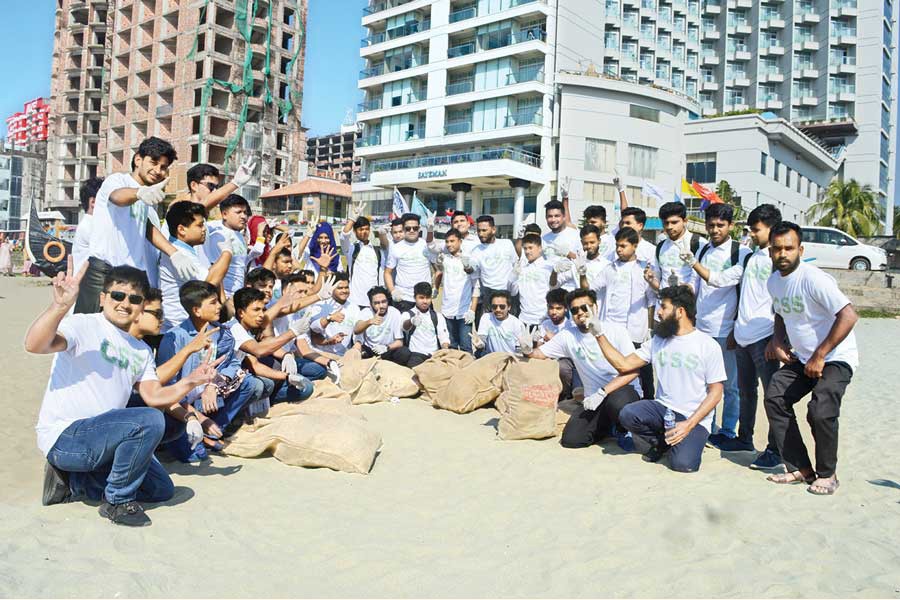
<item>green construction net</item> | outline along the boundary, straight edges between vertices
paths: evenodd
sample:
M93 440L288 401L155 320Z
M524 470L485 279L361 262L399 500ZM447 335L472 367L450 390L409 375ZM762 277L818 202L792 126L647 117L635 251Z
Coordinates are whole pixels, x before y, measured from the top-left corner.
M240 84L211 77L206 79L201 95L200 120L198 143L199 161L204 161L203 146L206 124L206 116L214 88L218 87L226 90L231 94L243 96L241 111L234 136L227 142L223 168L228 172L230 160L242 138L249 110L249 99L254 96L253 73L252 65L254 56L252 44L253 23L259 0L248 0L235 2L235 25L245 43L245 53ZM292 112L294 105L302 100L302 94L296 90L291 75L304 43L305 29L301 9L301 0L295 0L296 10L295 16L298 21L298 34L294 44L293 54L286 66L287 84L286 99L274 96L270 87L272 26L273 13L271 0L267 6L265 50L265 56L262 70L264 85L259 94L263 99L265 106L277 106L279 121ZM205 0L201 8L192 48L187 57L188 61L194 59L198 49L201 26L205 24L210 0Z

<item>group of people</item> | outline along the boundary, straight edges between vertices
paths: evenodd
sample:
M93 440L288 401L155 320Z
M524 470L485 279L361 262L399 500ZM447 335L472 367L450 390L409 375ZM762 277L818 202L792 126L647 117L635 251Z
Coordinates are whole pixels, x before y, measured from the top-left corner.
M604 206L587 206L580 229L572 221L567 201L544 204L547 232L532 223L515 232L513 240L498 238L493 216L454 212L442 240L435 236L435 220L405 213L375 232L362 204L354 204L337 240L330 224L314 223L302 234L281 230L253 212L237 190L251 180L255 164L247 160L224 185L215 166L199 164L187 171L191 198L169 205L163 226L157 213L176 153L166 141L149 137L138 147L130 172L87 181L80 192L87 218L79 225L68 270L54 278L52 302L26 332L27 351L56 354L37 424L38 445L46 457L43 503L53 504L81 497L101 501L100 514L120 525L146 525L150 522L140 503L168 500L175 488L154 453L162 446L178 460L194 463L223 448L223 440L274 403L302 401L313 393L316 379L340 380L340 360L349 350L414 368L440 349L453 348L480 356L497 351L558 362L563 399L583 396L581 409L571 416L560 439L564 447L587 447L612 435L625 449L641 451L648 462L667 456L673 471L698 471L704 446L753 453L759 383L764 389L769 441L750 467L773 472L767 478L775 484L806 483L811 494L832 494L835 490L839 404L858 362L853 327L858 317L832 277L802 260L802 230L767 203L754 208L746 219L754 249L731 239L734 217L732 206L713 203L705 212L706 238L690 233L684 204L669 202L658 208L666 236L657 245L644 240L645 211L630 205L617 178L621 216L610 228ZM800 434L793 406L811 392L808 415L816 445L814 466Z

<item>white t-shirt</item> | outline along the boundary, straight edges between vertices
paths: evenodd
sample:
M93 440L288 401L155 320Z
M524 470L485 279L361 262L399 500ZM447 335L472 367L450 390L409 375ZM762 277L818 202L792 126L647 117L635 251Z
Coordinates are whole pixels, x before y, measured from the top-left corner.
M616 242L614 235L610 232L602 234L599 238L599 255L605 258L609 262L617 261Z
M831 330L838 312L851 302L839 288L834 278L813 265L801 262L797 269L785 278L776 269L768 280L768 290L771 296L774 310L784 321L789 340L798 359L805 364ZM825 358L826 362L846 362L854 371L858 365L858 354L855 334L852 330Z
M657 378L656 399L664 405L685 417L690 417L705 399L708 384L723 382L727 379L721 347L712 337L696 329L688 334L666 338L654 336L635 351L640 358L652 364ZM713 414L712 410L700 423L710 433Z
M422 354L428 355L432 354L441 348L442 344L449 344L450 340L445 318L441 313L436 313L437 321L437 330L435 330L434 324L429 312L421 313L417 307L413 307L412 309L403 314L403 322L411 319L414 314L421 314L424 318L421 324L415 328L410 337L409 344L410 351Z
M518 338L529 333L526 327L518 318L510 314L504 321L498 321L492 313L484 313L481 318L477 331L478 335L485 341L485 352L508 352L515 353L519 347Z
M461 241L460 251L467 256L471 256L471 251L481 243L477 235L470 230L467 234ZM446 247L446 244L444 240L435 238L429 245L429 248L434 255L438 254L445 251Z
M94 221L90 238L89 255L102 260L113 266L129 265L147 271L147 248L151 245L146 236L148 213L156 210L139 200L129 206L121 207L109 201L110 194L118 189L127 188L138 188L142 186L129 173L113 173L105 179L95 198Z
M549 279L553 271L553 264L542 257L538 257L532 263L524 262L521 268L521 272L518 279L513 279L511 293L520 296L520 312L519 319L527 325L538 325L546 316L547 312L546 295L550 289Z
M569 252L577 253L582 249L579 231L573 227L564 226L562 230L558 233L550 231L542 235L542 247L545 258L553 265L560 260L566 258Z
M285 333L291 324L305 316L307 313L318 314L319 309L318 304L305 307L293 313L278 317L272 321L273 332L276 337ZM286 352L293 352L297 350L296 339L306 340L307 344L311 344L310 338L308 332L286 344L281 347Z
M774 313L772 309L772 299L768 291L767 282L772 273L772 263L768 248L756 250L749 258L745 272L743 258L738 264L718 273L710 274L709 286L726 287L740 284L741 288L737 318L734 325L734 336L737 343L744 347L771 336L774 332Z
M443 254L443 273L442 280L443 292L441 308L441 314L448 318L461 318L469 309L473 295L478 284L478 276L476 271L465 273L461 258L447 254Z
M421 238L413 243L403 240L392 245L387 260L386 268L393 268L394 287L400 290L403 301L414 301L413 289L416 284L422 282L431 282L431 270L429 258L429 253L426 242Z
M659 257L659 263L654 266L660 285L660 289L670 287L669 279L673 274L677 277L679 285L687 285L696 291L699 275L680 258L681 248L666 236L663 243ZM687 231L678 243L684 243L685 249L689 251L691 234ZM698 251L706 242L705 238L699 237Z
M593 394L613 380L618 374L617 370L606 360L594 336L581 330L574 325L561 331L550 340L540 347L540 351L548 358L554 359L565 358L571 359L584 385L585 397ZM634 347L626 330L621 326L610 323L604 323L604 334L611 344L620 352L626 356L634 352ZM639 377L630 384L641 395Z
M160 258L159 278L163 299L164 320L161 331L165 332L175 327L188 318L188 314L181 305L179 293L180 287L189 280L179 276L173 265L170 257L164 254ZM208 275L210 265L205 255L184 243L176 240L172 242L177 248L185 250L199 270L201 279L205 279Z
M90 239L93 226L93 216L90 214L85 214L77 225L75 236L72 247L73 265L74 272L77 273L81 267L88 259L90 255Z
M338 303L332 298L317 304L319 312L312 322L311 329L327 338L343 333L344 337L341 343L329 345L313 345L316 349L338 355L343 356L353 343L353 330L356 323L359 319L360 311L358 306L348 301L342 305ZM345 319L340 323L332 321L323 330L320 320L338 311L342 311Z
M365 244L355 241L355 237L350 233L345 234L341 232L340 241L342 252L346 258L348 271L351 275L350 280L350 302L362 306L366 306L370 303L367 294L372 287L383 284L382 271L375 248L371 243ZM357 244L361 244L355 261L353 254Z
M550 318L545 319L540 323L539 332L543 338L549 335L554 336L565 328L569 327L571 323L569 319L566 316L557 326Z
M696 306L696 327L701 331L717 338L726 337L732 332L737 311L737 293L735 287L713 287L699 277ZM706 245L699 247L695 256L699 259L704 247L709 247L700 261L709 271L711 275L720 273L731 267L736 266L731 264L731 239L716 247ZM743 247L739 247L737 265L741 265L750 251Z
M589 259L586 265L587 272L586 277L590 289L596 288L595 280L610 266L609 260L601 252L593 259ZM574 267L558 274L558 284L564 289L571 291L580 286L580 277ZM598 298L598 302L602 302L602 298ZM602 304L600 308L602 312Z
M46 457L59 436L69 425L78 420L97 416L110 410L125 408L133 388L138 382L158 380L153 354L148 345L114 326L101 313L72 315L63 319L56 331L67 340L67 349L54 355L50 376L41 406L36 429L38 446Z
M643 343L647 338L649 330L648 323L648 308L656 303L656 294L644 278L643 273L646 263L635 260L623 262L616 260L590 282L597 295L601 310L601 319L626 327L632 342Z
M379 325L371 325L361 334L356 335L357 341L371 348L373 344L382 344L386 346L403 337L402 323L403 319L400 312L396 308L389 306L381 324ZM370 308L366 308L361 310L359 317L359 321L367 321L373 317L374 311Z
M636 250L637 259L652 266L656 266L656 260L655 256L656 246L641 237ZM614 257L617 258L617 253Z
M481 243L472 250L472 264L477 270L480 283L483 288L508 290L510 277L515 264L519 259L512 241L505 239L495 239L492 243L488 244Z
M237 232L224 225L221 221L209 221L207 225L207 238L202 250L210 264L214 263L221 255L219 244L226 243L231 247L232 257L223 281L223 288L227 297L231 297L240 289L244 287L248 263L251 257L250 251L242 232Z
M234 339L234 353L238 361L243 362L248 353L244 350L241 350L241 346L248 341L256 341L256 338L234 317L223 325L228 327Z

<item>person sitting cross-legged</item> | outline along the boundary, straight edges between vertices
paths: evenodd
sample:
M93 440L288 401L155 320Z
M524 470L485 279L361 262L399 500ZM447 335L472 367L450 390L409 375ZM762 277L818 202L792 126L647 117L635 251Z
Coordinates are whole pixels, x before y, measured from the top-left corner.
M403 344L403 319L400 312L394 307L390 305L390 294L384 286L374 286L368 292L370 307L362 310L354 328L355 339L361 343L362 358L370 358L374 356L405 366L409 364L412 352Z
M172 498L175 489L166 471L153 455L165 431L163 410L174 405L194 387L208 384L214 375L214 365L200 364L175 384L164 388L158 381L151 348L128 333L131 326L141 314L149 285L145 272L130 266L113 267L106 273L99 298L102 313L66 315L78 298L80 282L88 268L86 264L74 275L70 255L67 270L53 279L52 304L33 321L25 336L25 351L36 354L55 354L36 429L39 448L47 458L42 500L44 505L66 502L78 496L101 502L100 515L119 525L143 526L151 523L139 502L162 502ZM147 408L125 408L132 389L137 389Z
M510 293L505 290L495 290L491 292L490 304L491 314L486 313L482 315L477 331L471 332L472 346L479 357L492 352L506 352L515 353L519 348L519 340L528 333L528 329L518 318L510 314L512 299Z
M724 391L725 369L721 349L714 339L695 328L696 306L693 290L684 284L661 289L659 319L654 329L654 336L633 353L624 355L602 331L592 330L604 356L621 374L635 372L648 363L653 363L658 381L656 399L642 400L628 404L619 414L620 424L651 446L644 459L656 463L667 451L670 456L670 466L674 471L693 472L699 470L702 452L710 433L713 410L722 399ZM666 429L666 416L673 418L674 426Z

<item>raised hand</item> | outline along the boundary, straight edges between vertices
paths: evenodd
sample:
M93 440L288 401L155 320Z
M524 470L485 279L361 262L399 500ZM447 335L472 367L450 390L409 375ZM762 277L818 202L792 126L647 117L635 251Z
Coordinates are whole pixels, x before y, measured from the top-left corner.
M208 349L210 347L212 336L219 331L220 327L210 328L208 322L199 330L197 334L186 346L191 354Z
M154 185L148 186L141 186L137 192L137 199L150 206L155 206L163 202L165 199L166 194L164 190L168 182L168 177L162 181Z
M321 288L318 292L318 296L321 300L325 300L331 297L334 290L336 286L334 274L323 281Z
M693 253L689 251L682 251L679 253L679 257L682 261L684 263L688 266L692 267L696 264L697 260Z
M312 319L312 315L308 314L305 314L294 321L289 325L289 329L294 333L295 337L299 337L305 334L310 330Z
M384 322L384 318L380 315L379 314L375 314L370 321L371 321L371 325L379 326Z
M256 159L251 156L246 158L236 171L233 178L232 183L239 188L247 184L251 181L256 165Z
M67 258L67 267L65 273L59 272L52 281L53 291L53 300L54 304L67 310L76 303L79 293L80 283L88 267L87 261L82 266L77 274L73 273L74 267L71 253Z
M555 264L554 269L559 274L568 272L573 266L573 262L568 259L562 259Z
M602 323L597 310L592 304L588 309L588 316L587 327L588 331L591 335L598 336L602 335L603 331Z
M336 250L331 247L324 249L319 257L312 257L313 261L317 263L322 270L328 270L331 261L335 258L336 254Z

